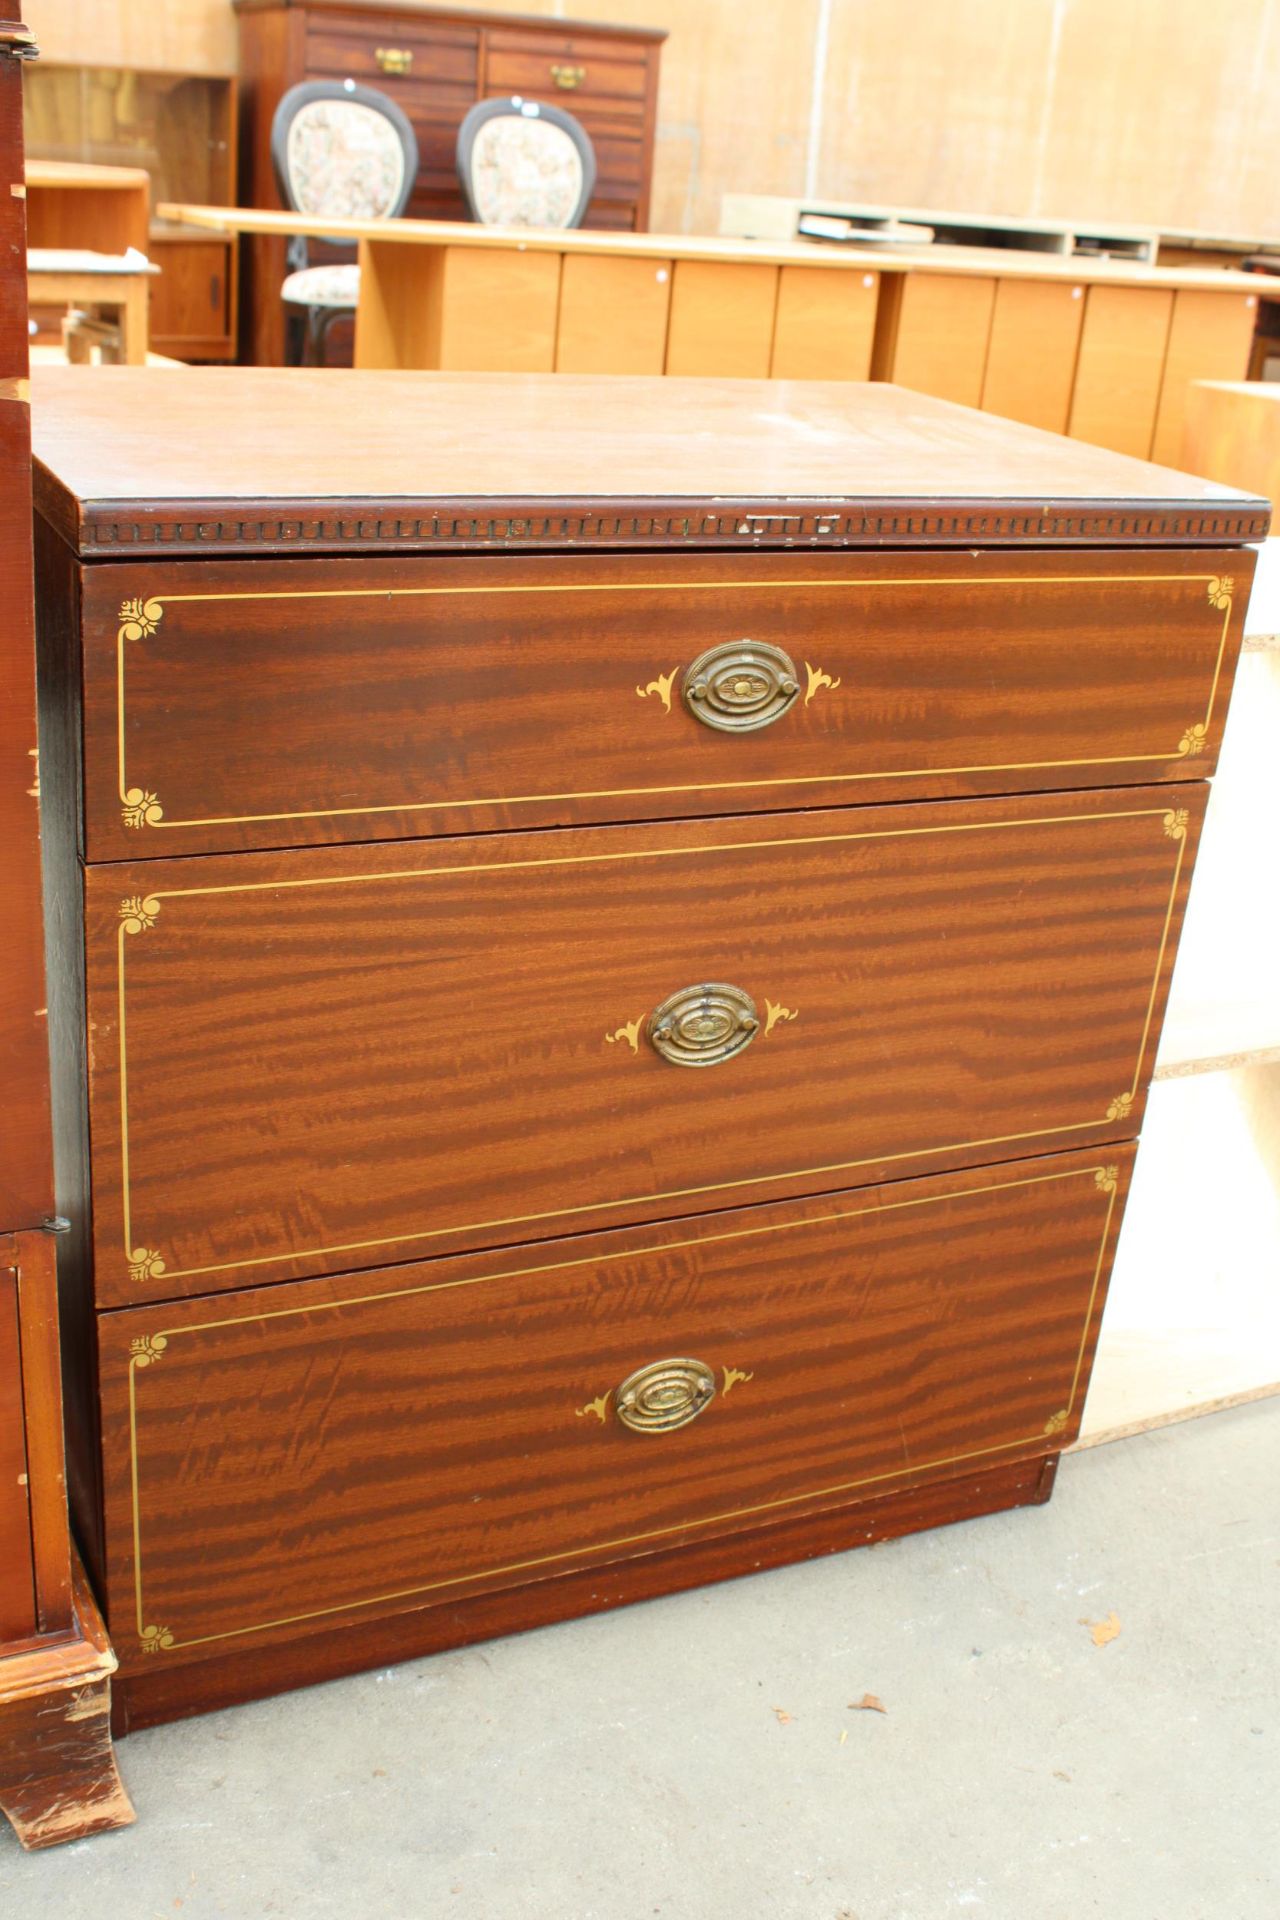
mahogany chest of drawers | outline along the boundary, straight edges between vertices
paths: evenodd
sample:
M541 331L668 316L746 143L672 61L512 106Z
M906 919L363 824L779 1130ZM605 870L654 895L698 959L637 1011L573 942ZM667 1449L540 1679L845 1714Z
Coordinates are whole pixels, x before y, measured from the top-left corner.
M660 57L667 30L421 4L419 0L234 0L239 22L242 135L241 176L246 206L273 208L280 205L270 154L270 123L283 92L303 80L353 80L385 91L402 107L413 127L419 150L419 172L406 212L413 218L454 221L469 218L456 171L456 133L465 114L477 101L513 94L563 105L581 122L595 149L598 176L584 226L641 231L648 227ZM278 365L283 351L283 321L279 290L284 274L284 242L260 237L247 242L255 359Z
M52 369L36 383L43 755L49 848L60 1193L76 1506L120 1658L122 1715L135 1723L1044 1496L1079 1421L1236 653L1265 502L883 386L130 370L92 382Z

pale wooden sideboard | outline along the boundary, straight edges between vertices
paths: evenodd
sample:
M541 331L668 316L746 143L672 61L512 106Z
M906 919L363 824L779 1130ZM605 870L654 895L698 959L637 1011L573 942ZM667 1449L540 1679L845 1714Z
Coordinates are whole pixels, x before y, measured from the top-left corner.
M362 275L356 342L357 367L456 371L661 373L715 376L884 380L1131 455L1177 464L1188 387L1193 379L1238 377L1246 369L1260 300L1280 299L1280 277L943 247L893 255L799 242L757 242L716 237L499 229L456 222L307 220L278 212L174 204L160 208L167 216L260 236L337 234L358 241Z

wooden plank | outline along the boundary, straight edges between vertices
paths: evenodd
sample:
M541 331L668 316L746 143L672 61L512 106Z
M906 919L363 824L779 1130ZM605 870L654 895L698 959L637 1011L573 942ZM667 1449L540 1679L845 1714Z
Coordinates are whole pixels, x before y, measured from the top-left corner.
M880 276L873 272L834 274L825 269L786 265L780 271L770 373L776 378L865 380L869 378Z
M445 250L441 295L439 367L449 371L551 372L554 366L561 263L559 254L531 252L518 247L482 253L450 246Z
M16 1269L10 1265L0 1267L0 1547L0 1642L31 1636L36 1624L25 1431Z
M406 370L440 367L444 249L408 249L363 239L359 247L361 286L355 329L354 364L357 369Z
M763 263L728 263L682 260L676 262L671 299L665 370L668 375L699 375L765 377L769 374L778 281L778 267Z
M994 277L956 278L922 270L904 276L895 306L892 302L877 325L874 377L888 379L913 390L974 407L981 401L996 285Z
M1065 431L1069 416L1079 340L1085 308L1083 284L1001 278L997 286L981 402L983 410L1058 433Z
M1155 423L1174 297L1169 289L1125 287L1091 288L1087 297L1068 432L1071 437L1145 459L1149 456Z
M562 269L555 366L557 371L575 373L662 374L664 364L671 285L671 262L664 260L620 258L605 254L566 255Z
M1150 458L1159 462L1176 466L1180 458L1189 386L1196 379L1242 380L1247 374L1258 304L1256 295L1245 293L1216 293L1183 289L1176 292Z

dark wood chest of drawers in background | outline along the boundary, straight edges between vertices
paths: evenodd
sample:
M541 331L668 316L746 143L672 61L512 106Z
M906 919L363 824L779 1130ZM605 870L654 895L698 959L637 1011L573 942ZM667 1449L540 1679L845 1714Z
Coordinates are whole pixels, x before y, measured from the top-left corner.
M585 226L639 231L648 227L660 53L665 31L411 4L368 5L367 0L234 0L239 18L242 140L241 193L245 205L268 208L280 206L270 159L270 125L277 103L285 90L304 79L352 80L386 90L402 106L413 126L419 146L419 175L406 214L421 219L460 220L468 218L456 171L456 138L461 119L476 101L511 94L563 104L582 122L595 147L599 173ZM258 364L280 364L284 348L279 286L284 276L283 242L261 237L246 241L253 355Z
M50 369L36 392L44 770L57 901L53 1001L76 1497L121 1660L123 1712L138 1722L1044 1496L1080 1417L1238 641L1264 503L890 388L749 383L211 372L84 383Z

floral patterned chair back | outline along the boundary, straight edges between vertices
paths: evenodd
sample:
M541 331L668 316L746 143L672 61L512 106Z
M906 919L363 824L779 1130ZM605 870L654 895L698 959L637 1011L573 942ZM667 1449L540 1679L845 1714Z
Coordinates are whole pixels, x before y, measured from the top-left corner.
M458 134L458 171L472 217L480 223L569 229L581 225L595 184L595 155L588 135L574 116L554 106L515 97L478 103L465 116Z
M418 147L411 125L400 107L385 94L350 81L306 81L286 91L276 110L271 129L271 154L280 197L288 208L311 217L374 219L400 217L407 203L418 172ZM351 258L323 257L326 249L351 246L342 240L312 242L295 236L287 250L288 273L280 291L286 306L305 317L305 357L323 359L326 332L333 319L357 307L360 269ZM313 264L312 245L323 256Z

